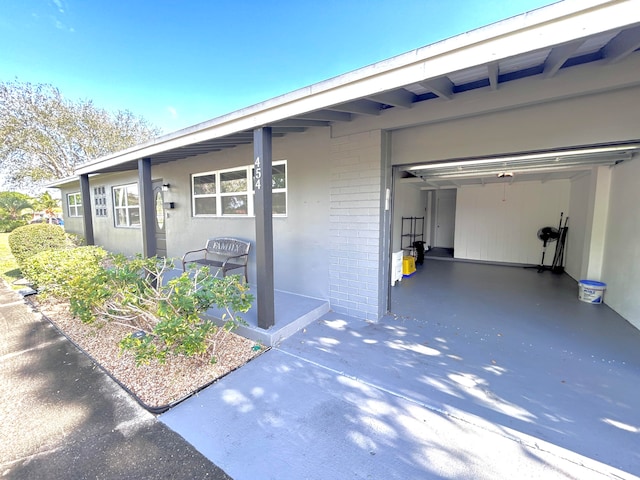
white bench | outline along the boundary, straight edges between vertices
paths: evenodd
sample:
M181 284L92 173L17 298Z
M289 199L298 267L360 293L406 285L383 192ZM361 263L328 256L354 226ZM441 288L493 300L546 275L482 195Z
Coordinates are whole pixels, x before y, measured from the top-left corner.
M186 271L187 264L194 263L217 268L222 271L224 277L228 271L244 268L245 282L248 282L247 264L250 247L250 242L234 238L225 237L209 238L204 248L187 252L183 255L182 260L183 271Z

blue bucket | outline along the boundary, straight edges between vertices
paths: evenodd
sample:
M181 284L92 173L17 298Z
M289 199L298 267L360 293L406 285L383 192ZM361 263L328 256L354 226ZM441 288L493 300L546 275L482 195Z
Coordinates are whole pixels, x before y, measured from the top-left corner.
M586 303L595 304L599 304L603 303L604 292L607 286L606 283L590 280L579 280L579 300Z

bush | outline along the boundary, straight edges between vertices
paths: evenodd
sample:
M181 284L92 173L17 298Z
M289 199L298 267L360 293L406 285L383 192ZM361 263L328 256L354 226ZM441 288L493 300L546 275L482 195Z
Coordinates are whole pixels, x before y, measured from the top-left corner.
M72 233L66 233L68 244L72 247L78 247L86 245L84 237L80 235Z
M67 247L67 237L63 229L58 226L47 224L34 224L20 227L15 229L9 236L8 240L11 251L21 268L27 259L39 253L50 250L63 249Z
M163 364L169 355L211 355L211 361L215 363L216 347L228 332L243 322L237 312L247 312L254 301L248 287L238 275L216 278L205 267L164 282L163 275L174 266L164 259L136 257L131 259L121 255L109 255L101 247L87 246L38 253L24 260L23 273L45 294L69 301L72 314L85 323L91 323L96 320L112 321L125 326L132 332L120 341L120 349L133 353L137 366L155 360ZM226 324L221 328L199 316L214 305L225 312L222 318Z
M124 318L133 331L120 342L120 349L132 351L137 365L148 363L153 359L163 364L169 355L183 355L188 356L210 354L210 362L216 362L216 335L220 330L218 326L199 317L214 305L227 312L222 316L225 323L223 330L228 332L243 322L237 312L247 312L252 304L253 298L241 276L214 277L205 267L191 274L187 272L166 282L162 282L162 276L172 265L156 258L123 261L122 257L116 257L108 275L111 294L104 305L103 314L121 322Z
M127 260L120 256L112 258L113 264L107 274L107 282L110 293L100 311L103 317L111 318L132 328L132 332L120 342L120 349L132 351L138 366L154 360L164 363L169 355L183 355L187 356L211 354L210 362L215 362L215 336L220 330L218 326L199 317L214 305L226 312L222 318L225 322L223 330L229 332L243 322L238 312L247 312L252 305L253 297L239 274L220 278L211 275L207 268L196 270L194 274L185 273L164 283L162 279L164 272L174 266L156 258Z
M81 298L87 296L87 289L103 271L101 264L107 253L103 248L94 246L87 246L62 250L44 251L26 259L22 267L22 273L27 278L44 294L66 299Z
M6 233L11 232L17 228L23 226L27 225L28 222L25 220L0 219L0 233Z

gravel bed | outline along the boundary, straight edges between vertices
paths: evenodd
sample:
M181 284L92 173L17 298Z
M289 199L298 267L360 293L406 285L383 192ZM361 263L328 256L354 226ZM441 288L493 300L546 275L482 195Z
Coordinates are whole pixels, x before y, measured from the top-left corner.
M258 349L255 342L223 329L218 330L214 339L217 346L216 363L210 364L211 352L206 356L170 356L164 364L153 362L148 365L136 366L132 353L119 351L118 342L129 333L131 329L108 321L99 326L84 324L70 314L68 304L37 299L35 302L39 310L62 331L123 385L127 387L145 406L155 409L171 404L182 399L219 378L243 365L267 349L262 346Z

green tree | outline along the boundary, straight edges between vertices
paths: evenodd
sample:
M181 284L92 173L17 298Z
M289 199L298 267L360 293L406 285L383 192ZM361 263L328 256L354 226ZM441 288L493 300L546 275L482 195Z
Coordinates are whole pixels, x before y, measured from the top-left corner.
M17 192L0 192L0 233L10 232L19 227L27 224L29 216L32 211L32 200L28 195Z
M53 198L49 192L45 192L35 200L33 205L34 209L40 212L43 212L50 216L55 216L60 210L60 200Z
M32 198L25 194L17 192L0 192L0 219L12 221L19 220L24 220L29 213L24 210L33 209Z
M34 186L44 182L71 176L76 166L93 159L125 149L148 140L160 134L160 130L129 111L119 111L111 113L94 105L91 100L72 101L64 97L58 89L50 85L15 82L0 82L0 155L7 184L15 186Z

